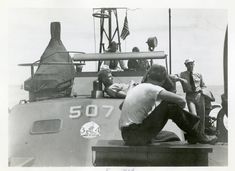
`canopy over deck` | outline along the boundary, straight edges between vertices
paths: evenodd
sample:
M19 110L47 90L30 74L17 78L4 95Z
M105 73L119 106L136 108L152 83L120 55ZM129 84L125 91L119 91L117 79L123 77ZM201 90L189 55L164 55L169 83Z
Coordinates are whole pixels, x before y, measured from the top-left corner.
M83 54L79 53L74 55L73 60L76 61L91 61L108 60L120 60L137 59L166 59L167 55L163 52L165 51L155 51L153 52L135 52L137 53L131 52L126 52L108 53L101 53L103 54L97 53L93 53Z

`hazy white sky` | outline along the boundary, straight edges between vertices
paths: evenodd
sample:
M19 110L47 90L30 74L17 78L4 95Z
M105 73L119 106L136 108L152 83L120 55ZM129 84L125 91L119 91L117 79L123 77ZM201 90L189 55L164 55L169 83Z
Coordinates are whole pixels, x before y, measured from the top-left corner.
M7 165L8 154L7 147L7 139L8 100L7 84L21 84L30 76L30 68L18 67L17 64L27 62L31 62L39 59L46 47L50 39L49 23L53 21L61 21L61 38L65 46L69 50L75 50L87 52L93 52L94 48L92 7L106 7L111 6L141 8L140 10L132 11L128 11L129 26L131 33L126 42L126 50L130 51L133 46L139 46L142 51L147 50L145 42L148 36L157 36L159 41L159 45L156 50L164 50L168 55L168 19L167 8L172 7L172 44L173 72L176 73L184 69L183 62L186 57L193 57L197 60L196 67L203 75L207 84L223 84L222 65L222 53L224 34L227 23L227 14L226 10L215 10L218 9L229 9L229 78L229 106L234 106L234 98L235 94L234 89L235 80L231 78L234 69L234 50L235 36L234 32L235 28L234 19L235 13L233 0L131 0L29 0L0 0L0 10L1 28L0 37L4 40L0 42L3 53L1 55L1 71L3 80L1 86L1 115L0 134L3 139L1 143L0 167L5 167L1 170L8 170ZM229 158L230 168L234 168L233 156L234 146L231 144L230 149ZM234 121L234 115L229 115L230 123ZM230 131L230 136L234 137L234 131ZM229 112L233 113L233 108L229 107ZM150 10L143 10L147 7L153 8ZM231 127L235 124L230 124L230 130L235 130ZM234 145L232 137L229 142ZM119 23L122 26L123 19ZM7 66L5 59L9 62ZM192 8L198 8L194 11Z
M50 22L57 21L61 22L61 38L67 50L71 50L82 51L88 53L95 52L94 41L94 23L96 32L96 44L98 45L99 39L98 35L99 31L99 23L97 18L93 22L92 12L92 8L11 8L8 12L8 28L9 34L8 38L9 68L9 84L22 84L30 75L30 68L16 66L20 63L31 62L38 60L44 51L50 39ZM185 70L183 62L188 57L196 59L195 69L203 74L205 81L208 85L223 85L223 45L225 31L227 23L227 11L222 9L172 9L172 73L178 73ZM130 33L126 40L121 42L123 51L131 51L132 47L137 46L143 51L147 51L146 39L155 35L158 39L158 47L154 50L162 50L169 55L168 18L168 8L139 8L135 10L132 9L128 10L128 17ZM120 30L123 25L125 11L120 10L119 17Z

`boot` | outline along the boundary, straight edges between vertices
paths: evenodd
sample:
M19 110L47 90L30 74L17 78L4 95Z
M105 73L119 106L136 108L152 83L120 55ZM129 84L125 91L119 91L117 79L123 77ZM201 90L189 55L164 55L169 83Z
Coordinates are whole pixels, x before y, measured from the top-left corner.
M198 137L198 142L202 144L209 144L214 145L217 141L218 140L217 136L213 135L204 135L206 134L203 135Z
M186 135L185 138L189 144L197 144L195 143L208 144L215 145L218 140L217 136L214 135L210 136L203 134L205 135L200 135L196 136Z

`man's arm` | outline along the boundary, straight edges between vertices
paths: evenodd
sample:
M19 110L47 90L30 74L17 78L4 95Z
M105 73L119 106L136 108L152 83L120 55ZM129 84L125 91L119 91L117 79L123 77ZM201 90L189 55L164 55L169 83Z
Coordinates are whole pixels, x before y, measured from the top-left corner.
M168 91L176 93L176 82L175 84L174 80L171 79L170 76L167 76L165 81L163 85L161 86Z
M126 92L122 91L118 91L117 93L116 91L116 97L121 98L125 98L126 96Z
M107 87L106 92L110 97L117 98L125 98L126 96L126 92L125 92L121 90L120 91L114 90L110 88L108 88Z
M166 100L166 101L174 103L178 105L182 108L185 108L186 103L185 99L181 96L174 93L170 92L166 90L162 90L159 94L159 98L162 100Z
M121 69L126 70L128 69L125 64L123 60L119 60L119 64L121 68Z
M187 83L187 80L183 78L180 78L182 77L177 74L174 75L169 75L169 76L171 79L172 80L175 82L180 81L182 83Z
M148 69L145 73L141 81L141 83L142 83L146 82L147 78L147 76L149 72L150 69Z

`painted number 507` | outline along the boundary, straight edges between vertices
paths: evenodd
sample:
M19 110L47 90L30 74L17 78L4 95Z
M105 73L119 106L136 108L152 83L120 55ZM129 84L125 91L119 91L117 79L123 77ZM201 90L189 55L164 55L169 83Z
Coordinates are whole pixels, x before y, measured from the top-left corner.
M85 111L85 115L88 117L96 117L98 114L98 106L96 105L87 105ZM82 107L83 106L71 106L70 109L70 113L69 117L73 119L76 119L80 117L82 113L81 111ZM105 117L108 118L111 114L114 108L113 106L109 105L102 105L101 108L104 109L105 109L106 113L105 112Z

